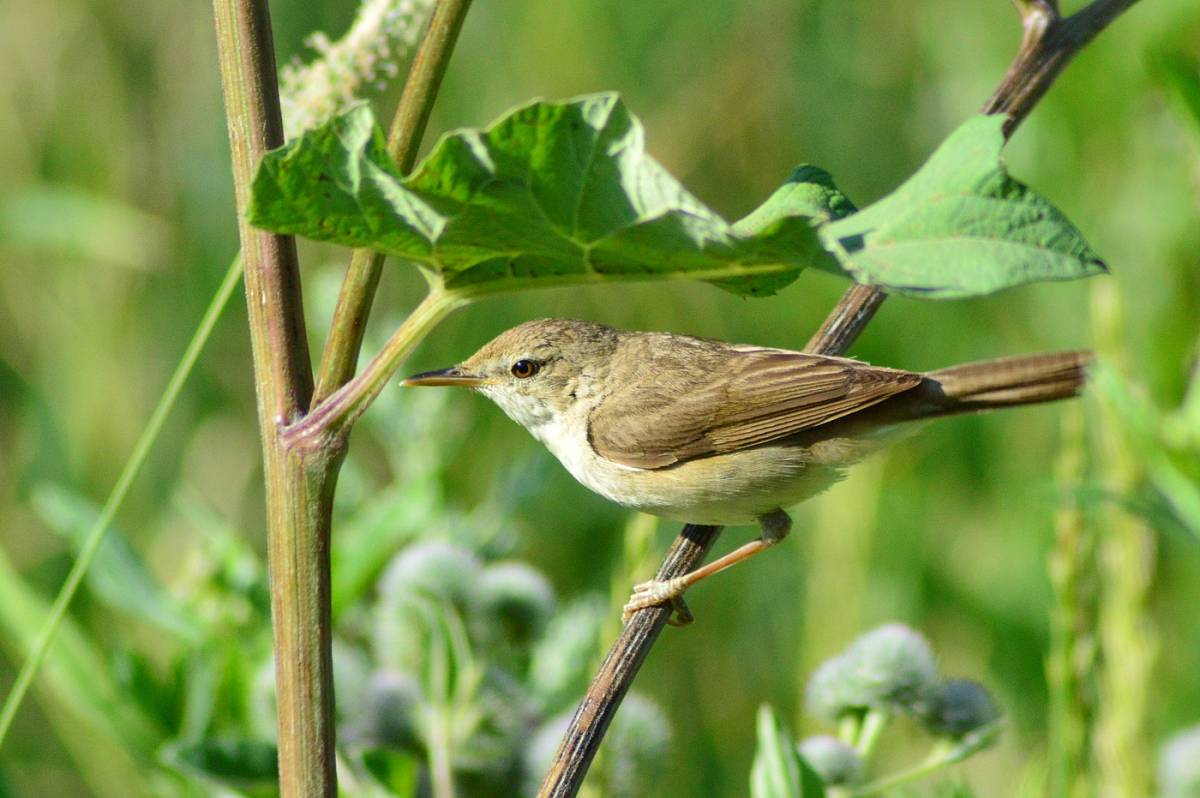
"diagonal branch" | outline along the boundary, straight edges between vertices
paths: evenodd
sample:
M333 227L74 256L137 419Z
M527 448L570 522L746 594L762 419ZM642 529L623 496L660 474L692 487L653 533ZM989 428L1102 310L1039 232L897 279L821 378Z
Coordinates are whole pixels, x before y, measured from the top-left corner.
M1007 136L1022 122L1073 56L1137 0L1096 0L1069 18L1060 17L1055 0L1014 0L1024 27L1024 38L1012 65L983 109L987 113L1008 113ZM611 720L672 611L670 607L650 607L635 614L613 645L577 709L538 792L538 798L568 798L577 794ZM843 354L863 331L887 295L876 288L858 285L850 287L804 350L824 354ZM670 548L656 578L661 580L680 576L701 566L721 527L686 525Z
M411 170L437 94L464 19L470 6L470 0L441 0L435 8L412 64L389 131L387 149L404 174ZM321 360L316 389L312 401L314 407L350 380L354 373L385 256L371 249L361 248L354 251L337 301L329 336Z

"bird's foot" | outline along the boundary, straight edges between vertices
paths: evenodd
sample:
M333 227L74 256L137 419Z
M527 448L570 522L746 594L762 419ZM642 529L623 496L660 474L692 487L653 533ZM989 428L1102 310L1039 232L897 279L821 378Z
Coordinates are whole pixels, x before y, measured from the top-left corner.
M623 608L622 617L623 624L628 624L634 614L640 610L669 603L673 611L667 622L674 626L684 626L693 622L694 618L682 597L689 584L685 578L679 577L668 580L653 580L636 585L630 599Z

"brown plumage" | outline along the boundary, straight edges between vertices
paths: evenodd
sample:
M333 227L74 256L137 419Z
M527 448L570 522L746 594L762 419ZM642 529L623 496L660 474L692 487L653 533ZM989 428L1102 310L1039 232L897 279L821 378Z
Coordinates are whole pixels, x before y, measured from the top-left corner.
M859 361L662 333L627 332L582 321L540 320L520 325L498 336L457 367L410 377L409 385L460 385L480 390L540 440L583 485L622 505L677 520L705 524L761 523L762 538L677 581L640 585L628 611L677 597L689 584L780 540L791 524L783 509L824 489L840 477L845 468L879 447L902 422L1068 398L1081 390L1090 353L1077 351L990 360L923 373L873 366Z
M633 357L631 372L647 368L665 376L661 381L638 380L615 369L611 377L617 387L590 417L589 438L599 456L635 468L658 469L690 460L780 441L841 419L848 423L831 427L830 434L844 434L844 426L877 425L1073 397L1083 384L1090 352L1077 351L989 360L923 374L868 365L859 361L780 350L739 347L692 338L694 350L684 355L657 345L652 336L624 342L622 350Z

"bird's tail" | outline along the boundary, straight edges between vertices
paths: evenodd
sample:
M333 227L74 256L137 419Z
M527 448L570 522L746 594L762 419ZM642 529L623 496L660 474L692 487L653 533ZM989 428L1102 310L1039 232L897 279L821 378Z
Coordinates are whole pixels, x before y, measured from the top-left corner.
M930 417L1052 401L1073 397L1080 393L1086 380L1086 371L1094 356L1089 350L1009 357L970 363L927 373L918 390L925 402L919 417Z

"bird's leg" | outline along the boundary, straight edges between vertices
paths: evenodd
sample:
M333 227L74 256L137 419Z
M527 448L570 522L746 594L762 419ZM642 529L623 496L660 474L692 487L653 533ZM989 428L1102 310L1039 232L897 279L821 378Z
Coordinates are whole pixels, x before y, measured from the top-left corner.
M626 624L636 611L668 602L675 608L675 616L669 622L673 625L685 625L693 619L682 599L682 595L687 589L700 580L726 569L776 544L790 532L791 518L779 508L759 517L761 537L746 544L706 565L681 576L666 580L653 580L636 585L629 601L623 608L622 620Z

